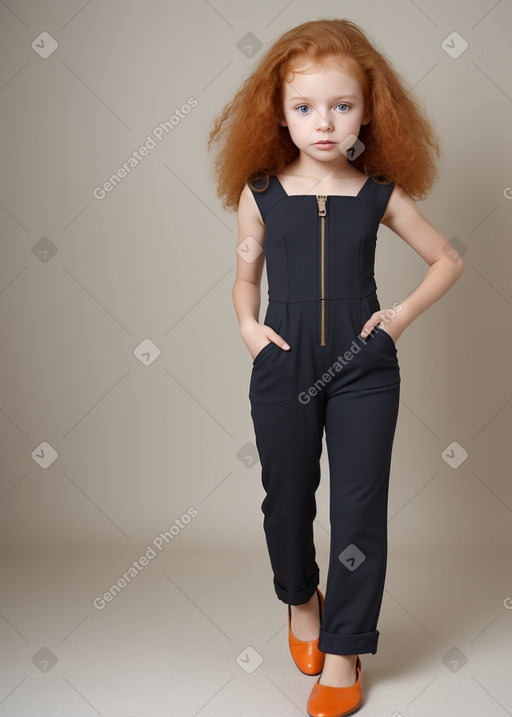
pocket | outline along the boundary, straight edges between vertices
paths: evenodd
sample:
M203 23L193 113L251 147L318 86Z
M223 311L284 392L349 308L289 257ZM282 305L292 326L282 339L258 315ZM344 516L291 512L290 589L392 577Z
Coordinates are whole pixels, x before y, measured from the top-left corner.
M363 302L365 313L361 318L361 323L364 324L375 312L380 311L380 305L376 295L374 294L363 298ZM375 337L378 334L384 335L385 339L393 349L396 354L397 348L394 340L390 334L383 328L375 325L369 337L370 339L372 332Z
M397 354L397 349L393 338L383 329L376 326L366 339L366 343L361 352L362 358L362 374L361 379L363 388L375 388L385 386L391 386L400 382L400 369Z
M375 329L379 333L383 334L387 339L391 346L395 352L397 351L397 347L393 338L384 328L376 326Z
M251 401L262 405L273 406L289 403L293 400L292 381L292 361L291 350L282 350L275 342L271 342L260 350L253 361L249 390L249 397Z
M262 347L259 351L254 358L252 363L253 367L260 359L273 343L271 340L270 342Z

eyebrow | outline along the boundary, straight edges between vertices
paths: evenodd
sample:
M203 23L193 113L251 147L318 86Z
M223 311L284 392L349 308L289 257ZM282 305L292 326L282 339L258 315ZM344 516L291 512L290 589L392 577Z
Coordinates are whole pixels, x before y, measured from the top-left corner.
M292 97L288 99L289 102L299 100L307 102L311 102L310 98L304 97L305 96L302 96L298 97ZM351 99L355 100L357 99L354 95L346 94L344 95L338 95L337 94L336 99Z

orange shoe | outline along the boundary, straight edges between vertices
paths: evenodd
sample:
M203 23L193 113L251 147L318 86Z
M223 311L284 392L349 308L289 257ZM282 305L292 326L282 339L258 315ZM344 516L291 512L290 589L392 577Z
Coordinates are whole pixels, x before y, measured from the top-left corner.
M318 679L310 694L307 705L307 712L310 717L343 717L352 713L362 704L362 665L359 657L357 657L356 666L356 672L357 678L355 683L351 686L339 688L320 684Z
M319 675L323 669L325 654L318 649L319 637L311 641L303 641L294 636L291 630L291 608L288 604L288 638L290 651L293 659L298 668L302 673L313 676ZM321 592L317 587L317 595L319 604L320 620L320 624L322 624L323 611L325 599Z

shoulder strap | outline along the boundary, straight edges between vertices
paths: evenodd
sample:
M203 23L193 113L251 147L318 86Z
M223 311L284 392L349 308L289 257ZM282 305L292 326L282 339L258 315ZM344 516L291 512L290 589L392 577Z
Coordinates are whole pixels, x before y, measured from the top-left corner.
M266 173L262 176L248 180L247 184L252 192L261 214L263 221L265 221L266 216L271 207L278 201L287 195L281 185L278 181L276 176Z
M370 205L376 214L379 220L384 216L389 199L394 187L394 182L390 182L386 184L382 184L371 178L371 180L365 184L359 195L368 205Z

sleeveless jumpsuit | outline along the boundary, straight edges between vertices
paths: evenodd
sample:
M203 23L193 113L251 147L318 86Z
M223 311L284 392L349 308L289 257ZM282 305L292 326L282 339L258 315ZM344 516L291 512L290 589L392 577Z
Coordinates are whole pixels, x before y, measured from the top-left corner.
M296 606L310 600L320 582L313 533L324 429L328 456L330 503L330 551L324 611L318 646L324 653L341 654L376 653L379 633L377 627L385 581L387 550L387 512L390 462L399 406L400 376L396 345L390 335L378 326L364 339L359 333L367 319L380 308L374 276L374 261L378 228L394 185L379 183L369 176L357 196L288 195L275 175L248 182L266 227L264 250L268 283L268 303L264 321L287 341L292 349L284 350L271 341L254 357L249 386L249 398L265 496L262 503L263 525L278 599Z

